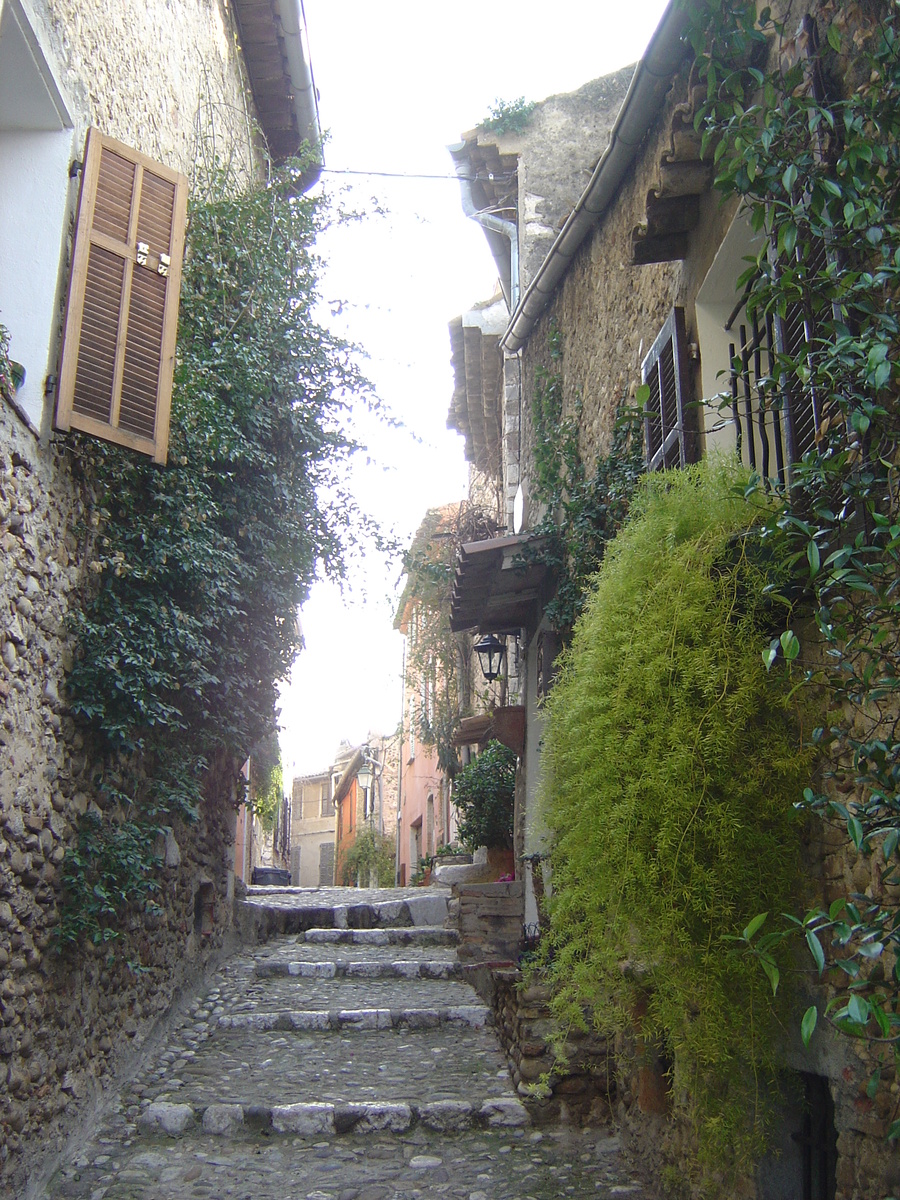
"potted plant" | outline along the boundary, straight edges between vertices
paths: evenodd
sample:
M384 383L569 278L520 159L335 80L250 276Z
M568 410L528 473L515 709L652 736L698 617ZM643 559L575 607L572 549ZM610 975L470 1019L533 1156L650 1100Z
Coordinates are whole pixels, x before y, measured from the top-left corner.
M488 848L488 860L499 876L514 876L513 837L513 824L516 766L517 758L515 752L493 740L475 759L462 768L454 783L454 801L460 815L459 830L460 841L473 849L483 846Z

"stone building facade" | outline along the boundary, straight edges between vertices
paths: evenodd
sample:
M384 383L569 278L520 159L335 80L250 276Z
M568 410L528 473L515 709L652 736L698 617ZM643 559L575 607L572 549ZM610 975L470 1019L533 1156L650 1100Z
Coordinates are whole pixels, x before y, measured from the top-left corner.
M477 402L503 423L502 482L510 516L504 552L490 545L466 547L458 568L452 620L455 628L507 633L521 650L525 667L526 732L517 795L517 848L524 889L522 917L527 926L537 921L529 858L546 852L549 842L535 801L540 773L541 701L556 648L543 611L553 583L533 576L527 586L514 566L514 555L542 515L529 506L529 488L536 474L530 401L542 372L552 371L561 381L563 413L578 422L579 445L588 470L610 448L618 405L633 403L644 378L653 383L659 353L673 354L684 405L670 441L651 442L659 434L652 419L645 451L650 465L675 466L717 448L734 451L737 437L729 403L724 419L721 398L745 318L734 283L759 245L734 201L724 202L712 186L712 165L702 157L693 119L699 94L684 41L684 6L671 4L635 74L627 98L604 134L594 141L591 177L535 262L528 245L533 204L523 190L534 176L527 157L541 155L524 134L503 159L503 141L480 132L452 150L458 171L475 174L491 161L512 180L518 159L518 186L506 200L518 245L519 280L499 342L498 384ZM865 1090L877 1060L864 1043L820 1030L807 1052L794 1027L780 1049L786 1077L780 1144L735 1194L758 1198L820 1195L803 1182L805 1154L817 1153L829 1178L827 1196L848 1200L895 1195L900 1182L897 1148L883 1139L898 1110L898 1084L889 1069L873 1099ZM618 1046L617 1116L637 1153L658 1172L667 1164L689 1164L695 1152L689 1133L671 1114L665 1063L654 1046L642 1044L638 1022ZM855 891L880 894L877 868L860 859L844 831L832 831L806 849L810 879L819 880L818 904ZM747 464L750 444L766 474L780 474L786 434L754 417L756 429L742 424L741 454ZM805 1120L812 1111L822 1124L815 1152ZM789 8L794 28L815 3ZM496 240L490 243L502 275L510 263L498 254ZM823 1003L831 993L825 985L809 993Z
M10 354L27 368L20 391L0 397L0 1012L0 1192L19 1196L36 1188L66 1141L191 975L204 971L225 944L231 923L236 782L230 764L211 764L198 822L169 832L158 846L164 864L155 914L131 919L116 942L58 951L54 938L61 904L60 865L74 849L77 818L102 803L96 757L88 736L66 709L66 676L75 652L70 619L87 579L86 540L92 517L69 442L53 431L60 334L72 252L72 231L86 130L92 126L183 176L201 193L208 173L226 165L238 187L261 169L263 136L240 41L241 1L187 0L0 0L0 321L10 332Z

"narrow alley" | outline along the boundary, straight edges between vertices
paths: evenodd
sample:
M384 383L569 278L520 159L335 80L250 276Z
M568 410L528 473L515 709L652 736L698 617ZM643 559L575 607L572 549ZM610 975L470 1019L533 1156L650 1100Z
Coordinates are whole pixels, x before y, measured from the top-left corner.
M240 906L246 947L228 960L150 1052L110 1104L95 1133L58 1171L45 1194L49 1200L173 1200L191 1197L266 1200L389 1200L426 1195L482 1200L548 1200L559 1195L581 1197L648 1196L627 1170L611 1130L534 1124L512 1086L489 1011L465 978L455 950L456 932L447 926L447 893L441 889L352 890L331 888L279 893L257 888Z

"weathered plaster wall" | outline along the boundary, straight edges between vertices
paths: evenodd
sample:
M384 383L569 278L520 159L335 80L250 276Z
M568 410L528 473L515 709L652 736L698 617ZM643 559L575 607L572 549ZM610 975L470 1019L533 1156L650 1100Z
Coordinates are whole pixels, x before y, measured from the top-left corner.
M90 527L89 504L78 483L77 461L56 438L42 443L5 402L0 400L0 910L0 1193L19 1196L33 1189L71 1134L183 987L214 960L230 931L235 788L228 766L211 776L198 824L176 828L165 843L158 916L128 919L121 940L60 955L53 942L61 898L59 872L80 814L101 803L99 765L89 739L68 713L65 679L76 649L67 624L88 575L84 529ZM78 154L89 123L190 174L198 162L209 165L211 145L225 162L233 153L239 175L246 175L252 160L242 79L225 6L218 0L122 0L112 7L103 0L22 0L22 5L68 98L73 119L73 154Z

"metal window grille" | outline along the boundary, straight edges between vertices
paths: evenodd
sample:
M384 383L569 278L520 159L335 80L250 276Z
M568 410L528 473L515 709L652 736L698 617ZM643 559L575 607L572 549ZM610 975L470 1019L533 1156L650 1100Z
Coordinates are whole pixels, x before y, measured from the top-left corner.
M644 407L646 460L648 471L682 467L697 460L696 421L689 404L690 388L687 359L684 308L675 307L654 342L642 365L642 382L649 386L650 394Z

